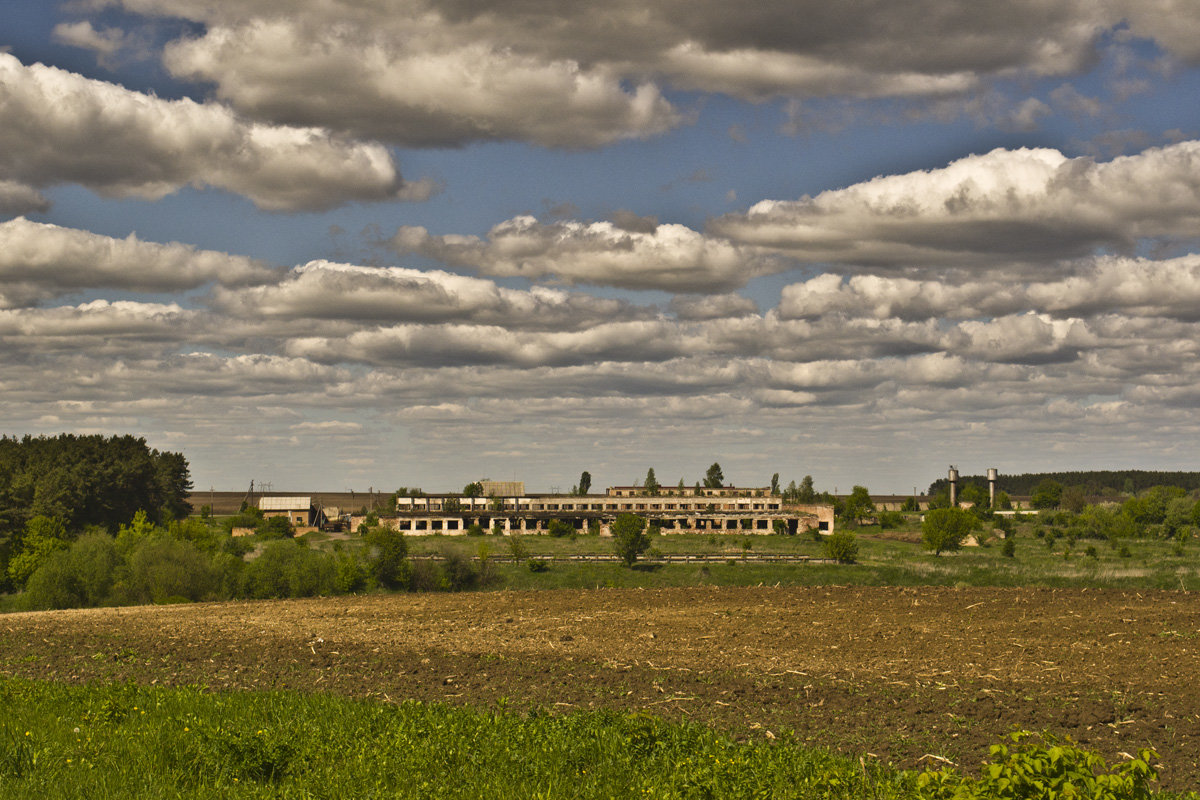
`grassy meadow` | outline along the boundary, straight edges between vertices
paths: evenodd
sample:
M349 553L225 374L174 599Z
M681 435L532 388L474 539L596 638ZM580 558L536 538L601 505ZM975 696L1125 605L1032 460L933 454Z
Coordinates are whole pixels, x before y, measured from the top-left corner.
M1144 538L1104 539L1073 538L1063 530L1032 515L1020 521L1011 535L1012 555L1005 555L1005 540L987 524L976 534L981 543L936 556L922 546L919 518L912 514L899 528L881 531L876 524L853 528L860 549L855 564L836 564L825 558L824 542L805 534L794 536L730 534L664 534L651 537L651 549L632 570L615 563L572 561L573 557L612 555L612 539L591 535L557 538L541 535L501 536L406 535L409 556L440 558L451 556L487 561L485 587L514 589L755 585L984 586L1025 586L1093 588L1200 590L1200 542ZM354 549L363 545L356 535L342 541L317 532L303 537L313 547ZM809 562L752 561L752 556L805 556ZM706 556L703 562L673 563L656 560L660 556ZM544 562L543 571L531 571L526 562L530 558ZM514 544L520 558L513 560Z

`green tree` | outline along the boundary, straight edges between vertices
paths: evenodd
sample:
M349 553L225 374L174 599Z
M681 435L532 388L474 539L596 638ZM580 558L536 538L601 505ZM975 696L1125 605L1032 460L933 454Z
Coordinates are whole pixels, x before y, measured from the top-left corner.
M1083 487L1077 486L1063 488L1059 503L1060 507L1074 514L1078 514L1083 510L1087 503Z
M648 494L653 495L658 495L661 487L656 477L653 467L650 467L647 472L643 487Z
M839 530L825 538L823 542L823 547L826 557L841 563L855 563L858 553L858 544L855 534L849 531Z
M813 479L811 475L805 475L802 480L796 497L796 501L802 504L811 504L815 502L816 496Z
M725 479L719 463L715 462L707 469L704 481L704 487L712 489L723 487Z
M26 523L20 549L8 562L7 573L14 586L19 588L24 587L31 575L57 551L68 549L67 533L61 519L35 516Z
M770 483L770 494L773 496L780 494L780 474L777 472L772 475Z
M555 519L550 521L547 532L550 536L558 538L566 538L575 535L575 528L569 523L563 520Z
M938 557L943 552L959 549L968 534L978 523L977 517L959 508L942 508L927 511L922 528L924 546Z
M1058 508L1063 490L1062 484L1050 479L1045 479L1038 483L1031 495L1031 505L1037 509L1045 509Z
M875 508L868 489L863 486L855 485L844 503L843 516L847 519L853 520L857 524L862 518L875 512Z
M632 514L620 514L612 526L612 531L614 539L613 546L616 553L627 566L631 566L637 561L638 557L650 547L650 539L645 533L645 519Z
M988 496L986 491L979 486L973 483L966 483L963 486L958 498L961 503L969 503L973 506L978 507L982 507L988 505Z
M483 488L480 482L477 481L466 484L463 489L462 494L463 496L473 498L483 496Z
M369 531L366 536L367 552L367 571L379 585L389 589L406 588L411 578L411 565L407 557L407 543L401 531L385 526L377 526Z
M581 474L577 489L577 494L581 496L588 494L591 488L592 478L589 472L585 470Z

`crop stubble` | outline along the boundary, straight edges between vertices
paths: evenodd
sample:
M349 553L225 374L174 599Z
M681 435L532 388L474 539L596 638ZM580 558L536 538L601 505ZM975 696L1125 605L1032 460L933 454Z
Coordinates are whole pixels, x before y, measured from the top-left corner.
M407 698L530 709L629 708L716 725L739 737L794 735L803 740L912 767L934 754L972 765L1012 726L1066 734L1117 761L1119 752L1152 745L1163 757L1162 785L1176 789L1200 787L1200 605L1190 593L1093 590L819 587L814 589L756 587L395 595L10 614L0 617L0 673L68 681L121 680L162 684L200 684L215 689L282 688L325 691L397 701Z

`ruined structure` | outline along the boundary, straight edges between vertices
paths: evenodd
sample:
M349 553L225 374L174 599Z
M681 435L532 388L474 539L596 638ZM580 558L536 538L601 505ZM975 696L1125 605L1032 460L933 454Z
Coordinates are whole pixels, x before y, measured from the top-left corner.
M551 522L557 519L582 533L597 529L606 536L618 514L633 513L658 526L663 533L797 533L815 529L823 534L832 533L834 526L833 506L784 504L782 498L765 488L741 489L726 487L715 489L693 488L676 489L660 488L655 494L638 487L609 487L604 495L516 494L475 497L447 494L397 498L395 526L405 533L463 533L473 524L485 529L534 533L547 531Z

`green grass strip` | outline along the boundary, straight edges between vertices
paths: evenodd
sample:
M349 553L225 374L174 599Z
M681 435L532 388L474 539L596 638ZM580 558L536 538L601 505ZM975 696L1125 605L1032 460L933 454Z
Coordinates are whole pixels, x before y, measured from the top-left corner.
M0 798L135 800L139 798L449 798L762 798L899 800L919 796L916 775L803 747L782 736L777 742L738 743L704 726L663 721L646 715L604 711L530 715L411 702L396 705L300 692L210 693L197 688L161 688L114 685L77 686L0 677Z

